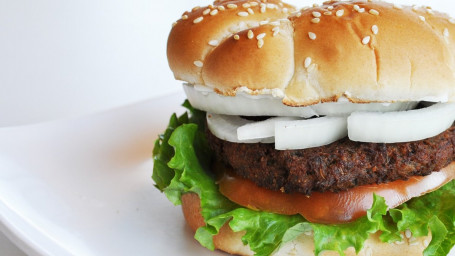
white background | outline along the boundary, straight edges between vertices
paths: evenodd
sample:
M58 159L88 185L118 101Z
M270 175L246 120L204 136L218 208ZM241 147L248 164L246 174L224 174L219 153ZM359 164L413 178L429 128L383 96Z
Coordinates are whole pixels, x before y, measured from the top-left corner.
M20 125L82 115L128 104L180 90L180 83L174 80L166 61L166 41L172 22L178 19L183 11L190 9L194 6L207 4L212 1L174 0L170 1L136 0L0 0L0 126ZM397 1L396 3L429 4L436 9L455 14L455 4L450 1ZM19 251L0 235L0 255L22 255ZM301 6L308 5L314 2L293 0L288 2Z

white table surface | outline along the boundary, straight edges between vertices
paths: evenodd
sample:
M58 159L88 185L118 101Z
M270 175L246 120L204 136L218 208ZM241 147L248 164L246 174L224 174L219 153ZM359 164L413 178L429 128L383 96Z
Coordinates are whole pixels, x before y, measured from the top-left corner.
M161 1L139 0L123 0L119 1L101 0L62 1L52 0L0 0L0 127L22 125L64 118L80 116L129 104L180 90L179 82L174 81L172 74L168 68L165 53L167 35L173 21L179 18L182 12L196 5L203 5L212 2L207 0L190 1L186 0ZM0 234L0 255L16 256L24 254L4 236ZM455 5L452 1L435 0L430 3L436 9L443 10L455 16ZM395 2L405 4L429 4L424 0L412 1L402 0ZM306 1L290 0L291 4L308 5L314 1Z

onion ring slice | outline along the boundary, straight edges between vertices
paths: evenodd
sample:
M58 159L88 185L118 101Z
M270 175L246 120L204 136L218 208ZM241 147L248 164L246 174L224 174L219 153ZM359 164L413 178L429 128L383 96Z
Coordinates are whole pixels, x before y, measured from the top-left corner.
M378 113L368 112L354 112L348 118L348 125L349 139L353 141L375 143L394 143L416 141L425 139L436 136L449 128L453 123L455 119L455 103L438 103L426 108L399 112Z
M276 97L271 94L250 95L239 91L236 96L225 96L218 94L209 88L204 86L197 86L197 90L194 85L184 84L183 87L188 99L193 107L208 112L215 114L247 116L290 116L308 118L316 116L347 116L356 111L378 111L382 112L399 111L413 108L418 104L414 102L384 103L379 103L357 104L349 102L323 103L305 107L295 107L287 106L282 103L282 98Z
M345 117L321 117L307 120L289 121L280 121L275 123L275 149L280 150L304 149L327 145L347 136L348 133L347 128L347 121Z
M260 139L269 138L275 137L275 123L279 121L295 121L299 119L296 117L276 117L274 118L270 118L266 120L247 124L240 127L237 130L238 139L241 141L256 139Z
M241 118L238 116L234 116L222 115L207 113L206 116L208 129L212 132L211 133L220 139L231 142L236 143L274 143L274 137L268 138L256 139L246 140L242 140L242 141L238 139L237 129L245 125L254 123L256 122Z

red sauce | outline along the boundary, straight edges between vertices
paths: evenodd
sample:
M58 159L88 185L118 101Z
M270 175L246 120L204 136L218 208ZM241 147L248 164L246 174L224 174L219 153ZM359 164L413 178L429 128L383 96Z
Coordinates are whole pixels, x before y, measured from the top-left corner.
M259 187L249 180L233 175L227 170L218 182L222 194L238 204L251 209L271 212L288 215L300 214L309 221L316 223L333 224L350 222L366 215L366 211L371 208L373 201L373 193L384 197L389 207L393 208L400 205L414 197L417 197L437 189L455 178L455 164L451 164L443 169L439 172L435 172L428 176L420 177L413 177L406 181L398 181L377 185L369 185L356 187L352 189L338 193L328 192L322 193L314 192L311 196L307 196L300 194L287 194L277 191L272 191ZM217 170L221 167L217 165Z

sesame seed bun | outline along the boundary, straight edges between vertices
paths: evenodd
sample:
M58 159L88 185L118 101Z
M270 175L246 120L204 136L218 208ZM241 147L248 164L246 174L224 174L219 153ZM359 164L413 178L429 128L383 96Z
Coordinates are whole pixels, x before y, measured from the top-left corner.
M431 240L431 236L416 238L412 237L408 238L405 236L402 243L382 243L379 239L379 233L371 235L366 241L362 250L357 255L352 247L345 251L345 256L369 256L373 255L378 256L409 255L423 255L423 251ZM215 248L235 255L245 255L249 256L255 254L250 250L249 246L242 243L241 238L245 232L233 232L228 225L224 225L220 230L219 234L214 237ZM205 226L204 220L200 212L200 201L198 195L193 193L182 195L182 209L186 220L191 229L195 231L200 227ZM300 255L314 255L314 246L312 234L304 235L300 236L295 240L285 245L278 251L273 254L275 256ZM338 252L329 251L325 251L319 256L337 256Z
M212 6L199 8L183 14L182 18L175 24L169 36L167 52L170 66L176 78L192 84L204 85L221 94L234 96L240 87L251 89L253 93L265 89L280 89L283 93L283 103L290 106L303 106L324 102L336 101L343 96L356 103L409 101L455 101L455 21L448 16L425 7L397 6L391 3L371 1L326 2L323 6L298 10L279 1L262 2L258 0L241 1L216 1Z

